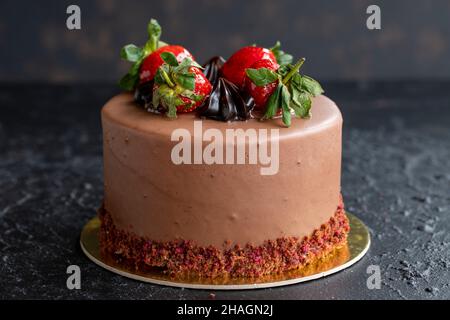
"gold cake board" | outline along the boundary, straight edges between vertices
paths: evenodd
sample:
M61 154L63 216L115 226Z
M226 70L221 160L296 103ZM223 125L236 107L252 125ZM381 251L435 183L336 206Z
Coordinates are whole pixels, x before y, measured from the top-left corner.
M253 278L187 278L183 279L179 278L174 278L158 269L144 273L129 269L116 263L112 259L108 259L100 255L99 244L99 236L100 220L96 217L92 218L83 228L81 233L80 240L81 248L88 258L98 265L110 271L129 278L141 281L160 285L196 289L223 290L234 290L257 289L289 285L321 278L340 271L349 267L361 259L366 253L370 246L370 235L368 229L362 221L352 214L346 213L349 219L351 229L348 238L347 245L343 247L336 249L331 253L314 263L308 265L298 270L262 277L257 279Z

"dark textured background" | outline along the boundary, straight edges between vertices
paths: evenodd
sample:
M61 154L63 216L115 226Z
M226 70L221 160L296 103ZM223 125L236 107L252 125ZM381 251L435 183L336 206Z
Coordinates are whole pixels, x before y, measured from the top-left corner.
M450 77L450 18L450 1L376 1L382 8L382 31L368 31L365 26L367 0L316 1L86 1L2 1L0 5L0 272L0 299L56 299L73 298L170 299L209 298L210 291L183 290L145 284L115 275L96 266L83 255L78 244L80 229L93 216L103 197L100 107L119 90L113 83L126 70L127 64L119 63L118 52L123 44L133 42L141 44L145 41L147 20L156 16L164 28L164 40L187 46L200 61L219 53L226 57L238 47L256 42L268 47L279 38L287 51L308 57L306 71L320 80L338 80L322 82L327 94L337 102L344 116L342 189L347 207L370 227L373 242L368 254L355 266L332 276L312 282L268 290L216 292L216 299L309 299L313 298L344 299L450 299L450 83L441 79ZM69 3L80 4L82 11L82 31L69 31L65 28L66 8ZM71 291L66 288L66 267L71 264L79 264L82 274L82 289ZM380 265L383 285L379 291L366 289L368 265ZM38 81L65 82L89 82L89 85L37 85ZM419 81L392 81L397 78L419 78Z
M1 0L0 5L0 81L36 81L49 80L55 82L86 81L115 82L127 68L127 63L119 63L118 53L122 45L129 43L143 44L146 39L146 24L150 17L156 17L163 27L163 39L171 43L184 44L201 63L210 56L220 54L226 57L241 46L255 43L270 47L277 39L281 40L286 50L297 56L305 56L309 59L304 69L321 80L329 79L444 78L450 76L450 0L413 1L321 0L300 1L296 0L275 1L197 0L190 1L172 0L157 1L119 0L79 0L75 1L53 0L29 1ZM70 4L79 4L82 12L82 31L68 31L65 25L66 7ZM366 6L376 3L382 9L382 31L369 31L366 27Z

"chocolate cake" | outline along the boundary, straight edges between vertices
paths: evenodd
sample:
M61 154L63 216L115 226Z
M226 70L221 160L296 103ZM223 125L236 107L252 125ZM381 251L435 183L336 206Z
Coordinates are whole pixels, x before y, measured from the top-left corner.
M153 19L149 25L150 39L143 48L127 45L121 54L134 64L120 84L128 91L112 98L102 109L104 172L104 201L99 213L101 221L100 244L102 253L137 269L158 268L175 276L190 275L201 277L256 277L302 268L346 243L349 226L340 192L342 116L336 104L322 94L322 87L311 78L297 72L304 60L292 65L292 57L281 51L278 44L270 50L253 46L241 49L226 61L216 56L201 68L186 49L159 43L160 27Z

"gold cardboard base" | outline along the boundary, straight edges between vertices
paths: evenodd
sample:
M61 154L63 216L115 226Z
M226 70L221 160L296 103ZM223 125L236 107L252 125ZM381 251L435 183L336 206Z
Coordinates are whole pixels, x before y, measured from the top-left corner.
M96 217L92 218L83 228L80 239L81 248L88 258L100 266L110 271L129 278L160 285L197 289L226 290L258 289L288 285L312 280L327 276L340 271L351 266L362 258L368 250L370 245L370 235L368 230L362 221L352 214L346 213L349 219L351 229L348 238L347 245L336 249L331 253L311 264L307 265L301 269L273 275L265 276L257 279L253 278L216 278L212 279L208 278L174 278L157 268L145 273L132 270L118 264L114 261L100 255L99 244L99 236L100 220Z

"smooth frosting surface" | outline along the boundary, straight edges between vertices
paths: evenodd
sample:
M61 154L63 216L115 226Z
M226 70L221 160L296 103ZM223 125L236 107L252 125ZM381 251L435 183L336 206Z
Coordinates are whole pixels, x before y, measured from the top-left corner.
M244 164L225 165L221 164L189 164L175 165L171 159L172 148L179 142L171 141L171 135L174 130L184 128L194 135L194 121L201 121L193 114L182 114L174 121L160 115L151 114L135 105L131 94L120 94L109 101L102 109L102 120L104 144L104 155L105 209L110 212L117 227L154 240L168 241L178 238L194 241L200 245L222 246L226 240L233 244L261 244L265 240L287 236L306 237L335 213L339 200L340 193L342 116L338 108L331 100L324 96L313 98L312 119L293 119L291 128L284 128L280 119L263 121L251 120L226 123L212 120L201 120L203 131L213 128L225 134L225 129L279 129L279 172L274 175L260 175L260 165ZM200 142L205 146L210 142Z

